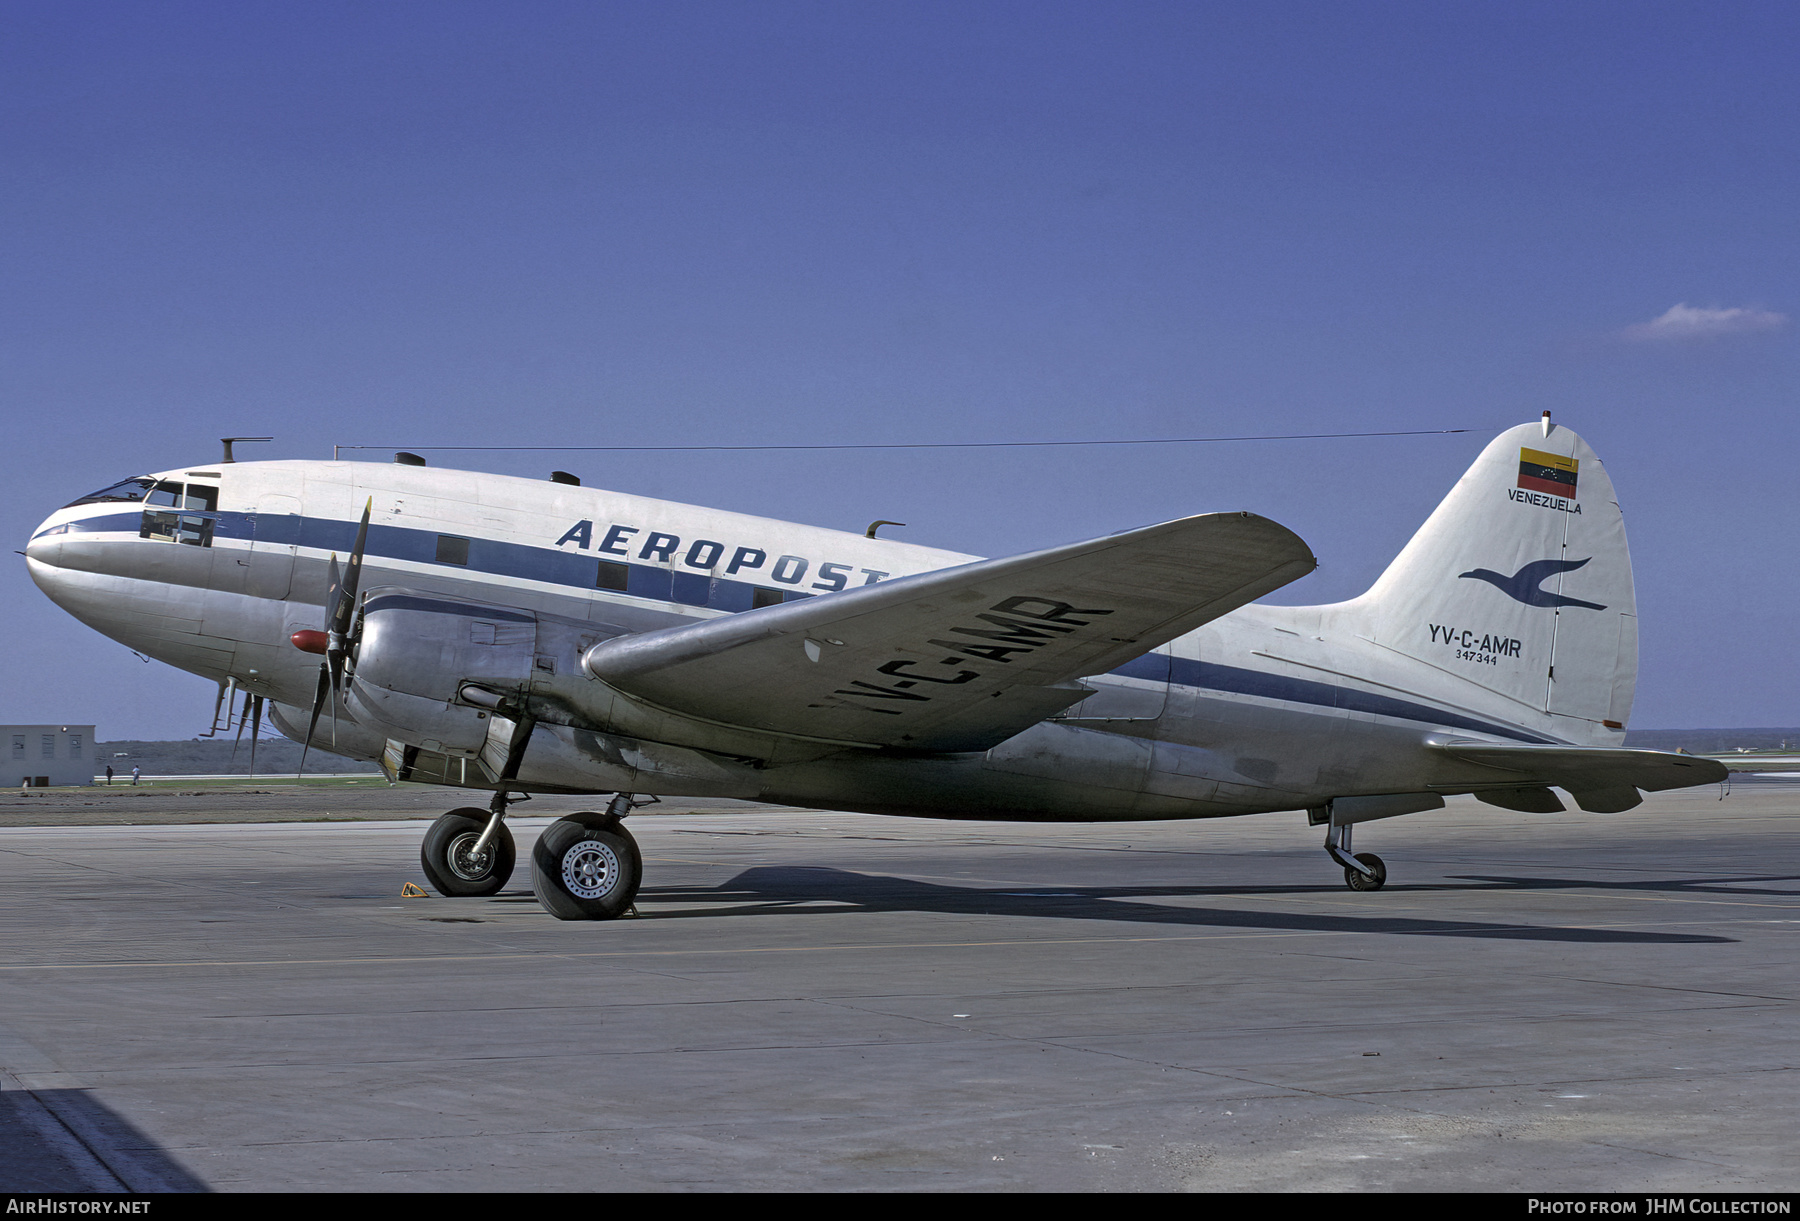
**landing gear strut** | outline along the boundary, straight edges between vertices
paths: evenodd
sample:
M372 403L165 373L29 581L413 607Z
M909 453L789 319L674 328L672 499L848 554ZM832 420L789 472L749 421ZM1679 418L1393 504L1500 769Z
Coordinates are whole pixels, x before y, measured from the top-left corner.
M485 896L498 892L510 878L516 862L514 839L502 820L507 802L504 793L497 793L489 811L471 807L457 809L438 818L428 831L421 846L421 865L426 877L441 894L453 897Z
M516 860L514 840L503 820L510 799L506 785L515 778L537 721L530 714L509 709L515 719L508 752L488 811L464 807L438 818L429 830L421 847L421 867L434 887L445 896L483 896L497 893L511 876ZM325 692L323 671L320 691L322 700ZM521 794L519 800L529 800L529 794ZM369 515L365 509L364 529Z
M532 851L533 890L541 906L562 920L611 919L630 913L642 876L641 856L635 840L622 826L622 819L636 803L630 795L621 793L612 800L605 813L582 812L555 821L540 835Z
M1385 865L1380 857L1371 853L1351 854L1353 823L1338 824L1334 822L1328 825L1325 849L1332 859L1344 867L1346 884L1353 890L1372 891L1382 889L1386 879Z

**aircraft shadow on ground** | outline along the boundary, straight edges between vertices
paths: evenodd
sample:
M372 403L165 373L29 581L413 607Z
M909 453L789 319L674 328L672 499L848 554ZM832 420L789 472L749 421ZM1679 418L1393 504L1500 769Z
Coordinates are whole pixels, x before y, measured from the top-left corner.
M1759 895L1800 898L1800 875L1750 875L1696 879L1680 879L1603 881L1588 879L1541 878L1478 875L1453 875L1454 880L1466 880L1483 884L1482 888L1518 890L1623 890L1671 892L1689 894L1714 894L1734 896ZM1768 885L1787 882L1786 886Z
M1622 944L1697 944L1734 942L1735 938L1703 934L1648 932L1610 928L1520 924L1378 915L1349 915L1260 908L1183 907L1140 901L1147 896L1206 899L1224 893L1245 894L1213 887L1095 888L1002 891L980 887L962 887L819 867L759 867L746 870L717 888L646 888L639 893L640 909L653 918L703 918L763 914L838 914L846 912L914 912L1093 920L1180 927L1254 929ZM713 904L737 900L741 905L697 911L658 911L649 906L687 901ZM1380 893L1365 896L1373 909L1384 900ZM830 907L797 907L822 901L837 904ZM1316 886L1300 893L1318 894Z
M125 1190L133 1192L210 1192L210 1187L134 1124L84 1089L38 1089L0 1091L0 1192L84 1192Z

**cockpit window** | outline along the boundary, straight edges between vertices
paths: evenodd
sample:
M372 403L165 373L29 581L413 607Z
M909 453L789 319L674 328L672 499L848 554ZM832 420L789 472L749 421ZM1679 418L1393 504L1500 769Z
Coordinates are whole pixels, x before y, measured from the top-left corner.
M142 502L157 486L156 481L148 477L136 477L91 493L71 503L68 507L97 503Z
M210 512L217 512L219 491L216 485L193 483L184 484L176 481L160 481L146 476L134 478L84 496L65 507L107 503L141 503L155 507Z
M147 511L143 515L139 537L211 548L215 521L211 517L170 512Z

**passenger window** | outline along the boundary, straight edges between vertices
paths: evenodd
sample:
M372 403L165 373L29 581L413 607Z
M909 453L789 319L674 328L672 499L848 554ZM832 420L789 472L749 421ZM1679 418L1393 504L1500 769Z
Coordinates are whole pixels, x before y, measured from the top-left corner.
M464 566L468 565L469 549L469 539L460 537L439 535L437 539L436 558L437 562Z
M628 588L629 568L627 564L605 561L599 561L596 588L622 592Z
M759 587L755 587L753 591L752 600L752 610L781 604L783 600L783 591Z

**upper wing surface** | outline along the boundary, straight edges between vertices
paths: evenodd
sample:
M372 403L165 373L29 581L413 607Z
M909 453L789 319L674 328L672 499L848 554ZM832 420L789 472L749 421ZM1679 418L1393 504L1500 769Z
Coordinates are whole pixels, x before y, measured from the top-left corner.
M588 673L633 696L673 711L728 725L845 744L941 751L984 750L1090 693L1072 680L1116 666L1310 572L1317 562L1298 536L1266 518L1235 512L1197 516L1019 556L983 561L677 628L623 637L594 646L583 659Z

